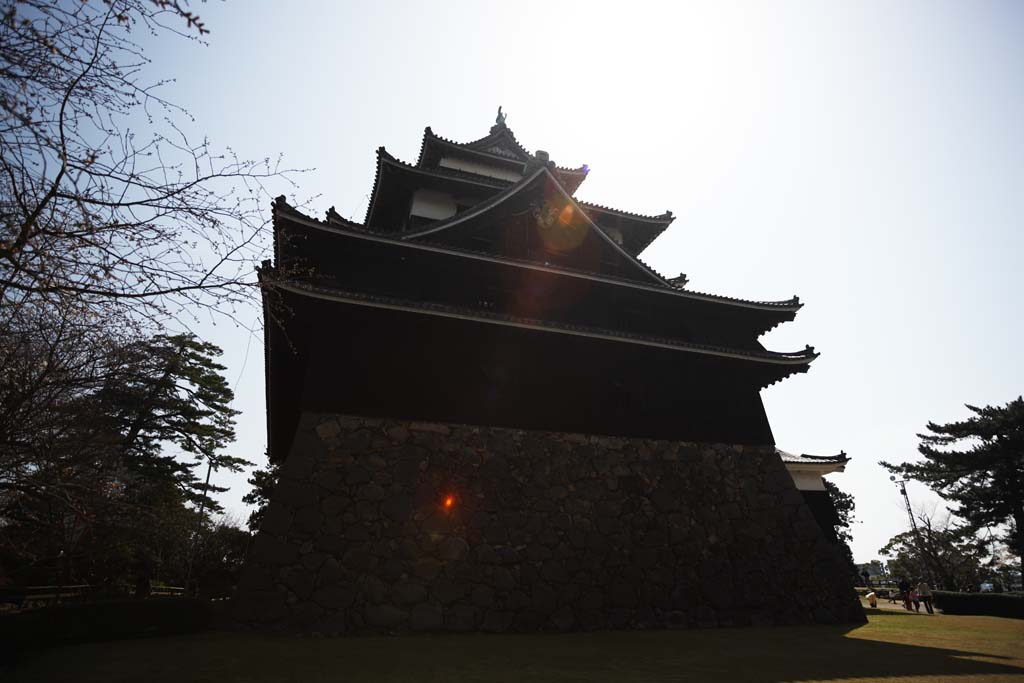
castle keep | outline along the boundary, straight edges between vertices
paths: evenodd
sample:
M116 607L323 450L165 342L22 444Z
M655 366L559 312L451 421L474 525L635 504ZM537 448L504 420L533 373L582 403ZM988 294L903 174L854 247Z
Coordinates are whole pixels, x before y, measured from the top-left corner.
M809 508L776 449L760 394L761 388L807 369L817 354L810 347L791 353L768 351L757 341L761 334L795 317L800 301L748 301L691 291L684 276L666 279L638 256L673 220L671 213L646 216L579 201L574 196L589 169L558 167L543 150L530 154L520 145L500 114L489 135L469 143L452 142L426 129L417 163L404 163L381 149L366 219L357 224L330 210L322 221L304 215L279 198L274 205L274 261L263 264L269 453L282 473L252 550L234 606L237 620L260 628L333 633L396 631L526 631L860 621L863 617L823 516Z

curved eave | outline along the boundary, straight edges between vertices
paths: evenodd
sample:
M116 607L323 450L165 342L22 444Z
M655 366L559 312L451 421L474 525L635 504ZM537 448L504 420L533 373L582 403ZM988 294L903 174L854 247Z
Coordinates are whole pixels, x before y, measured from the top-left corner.
M632 254L638 255L644 251L656 238L662 234L675 219L671 211L667 211L660 215L643 215L585 202L579 204L594 217L595 222L599 223L610 219L619 223L616 227L622 230L624 243Z
M850 458L846 455L845 451L841 451L839 454L826 456L803 454L793 454L776 448L776 452L784 462L788 464L801 465L844 465L849 462Z
M371 225L370 219L372 215L378 197L383 165L387 159L394 159L386 150L382 145L377 150L377 161L375 169L375 175L370 197L363 223L367 226Z
M498 190L503 190L514 184L515 181L507 180L490 176L442 167L434 168L419 167L400 160L384 151L385 158L383 164L409 174L457 182L462 182Z
M351 230L365 230L366 226L364 225L343 217L337 212L334 206L331 206L326 212L325 217L325 221L332 224L342 226Z
M611 330L504 315L434 303L399 299L341 290L309 283L292 281L274 283L275 288L298 295L339 303L475 322L483 324L511 327L643 346L749 362L769 368L777 368L784 374L775 381L795 372L805 371L819 354L809 348L795 353L759 352L690 343L675 339L632 334Z
M361 226L355 229L342 225L328 224L307 216L284 203L276 202L272 205L276 238L278 213L285 213L287 219L303 226L359 239L381 242L403 247L453 255L501 264L553 273L649 291L704 302L785 314L795 314L803 305L796 298L778 302L753 301L680 289L676 286L659 286L597 273L576 270L525 260L515 259L424 241L409 241L393 234L380 232Z
M621 210L589 202L579 201L579 205L585 210L613 216L620 218L627 219L632 222L645 223L649 223L664 228L674 221L675 217L671 211L667 211L659 215L645 215Z
M568 169L560 167L556 167L554 173L568 193L573 195L587 177L589 172L589 168L586 164L576 169Z
M836 472L844 472L848 460L837 462L816 462L812 463L800 462L794 462L783 460L782 462L788 471L793 472L809 472L817 474L821 476Z

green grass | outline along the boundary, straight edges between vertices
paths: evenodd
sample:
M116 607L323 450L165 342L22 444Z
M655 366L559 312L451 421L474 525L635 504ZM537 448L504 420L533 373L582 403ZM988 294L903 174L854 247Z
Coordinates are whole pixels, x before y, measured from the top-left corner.
M294 681L303 683L373 681L574 681L756 681L763 682L806 681L949 681L953 683L1011 681L1024 682L1024 621L990 617L921 615L889 610L870 613L868 624L860 627L819 627L489 636L485 635L337 638L274 637L224 632L79 645L37 653L1 679L20 682L39 681L146 681L152 683Z

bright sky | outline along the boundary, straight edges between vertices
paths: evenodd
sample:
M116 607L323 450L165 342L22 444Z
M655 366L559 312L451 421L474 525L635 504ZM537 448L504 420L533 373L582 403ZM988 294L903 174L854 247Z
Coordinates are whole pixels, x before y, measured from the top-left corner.
M1021 259L1024 246L1024 4L990 2L561 3L557 2L281 2L250 0L194 6L211 30L208 48L168 39L151 51L154 73L179 78L165 93L196 115L194 130L251 158L285 154L287 164L315 169L302 177L299 198L313 195L317 215L333 204L341 214L362 220L373 179L376 146L414 162L424 126L457 141L486 135L500 103L517 138L529 149L545 149L562 166L589 164L592 172L577 194L581 199L645 214L671 209L678 219L642 256L664 275L689 274L692 289L753 299L782 300L796 293L806 305L796 318L761 339L770 350L797 350L810 343L823 353L810 370L762 392L778 445L788 451L824 454L845 450L854 460L834 481L857 498L854 556L864 562L907 523L900 498L877 461L913 458L925 423L964 417L963 403L1005 403L1024 391ZM262 340L223 324L207 331L223 349L241 414L237 455L264 462L265 437ZM244 519L245 475L220 476L226 506ZM915 505L935 505L926 488L910 486Z

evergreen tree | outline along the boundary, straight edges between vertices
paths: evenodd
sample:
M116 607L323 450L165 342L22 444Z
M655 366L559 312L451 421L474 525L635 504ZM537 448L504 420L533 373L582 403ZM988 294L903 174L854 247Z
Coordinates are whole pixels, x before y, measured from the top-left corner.
M188 501L214 512L222 509L208 494L226 489L203 483L196 477L195 468L201 464L212 464L215 469L238 471L250 462L222 452L235 439L234 418L238 412L229 407L234 395L222 373L226 369L214 360L221 352L219 348L187 334L172 336L159 335L129 344L121 349L118 369L89 401L103 412L107 432L119 434L124 476L174 481ZM176 446L187 459L164 452L164 447Z
M944 498L958 504L952 512L965 520L976 530L986 526L997 527L1005 525L1008 530L1005 540L1018 558L1024 557L1024 399L1020 397L1004 406L979 408L971 405L966 406L974 415L963 421L945 424L927 423L928 434L918 434L921 441L918 451L926 458L923 462L897 464L879 463L891 472L923 482Z
M255 470L247 482L253 487L241 500L248 505L256 506L256 509L251 512L247 522L248 529L253 533L258 531L267 507L269 503L280 472L278 464L269 462L269 453L267 453L268 463L266 469Z
M187 334L121 341L102 335L98 341L90 334L57 337L42 348L7 337L0 340L0 415L27 415L30 419L6 423L0 434L0 561L16 573L16 580L42 583L81 581L96 585L121 585L162 575L179 576L194 532L205 525L193 508L202 505L214 512L221 508L209 495L222 489L206 485L194 474L197 465L209 463L218 468L238 471L247 461L223 453L234 439L234 410L230 408L232 393L215 358L221 351ZM39 339L32 327L24 337ZM24 387L44 387L30 391L27 399Z
M852 495L844 492L829 480L823 480L827 491L837 515L836 534L840 541L847 544L852 541L852 525L855 521L855 502Z
M853 576L854 582L858 583L862 580L853 557L852 550L849 545L852 540L852 525L855 521L855 502L852 495L844 492L829 480L823 480L827 492L835 510L837 518L835 529L839 544L849 572Z

